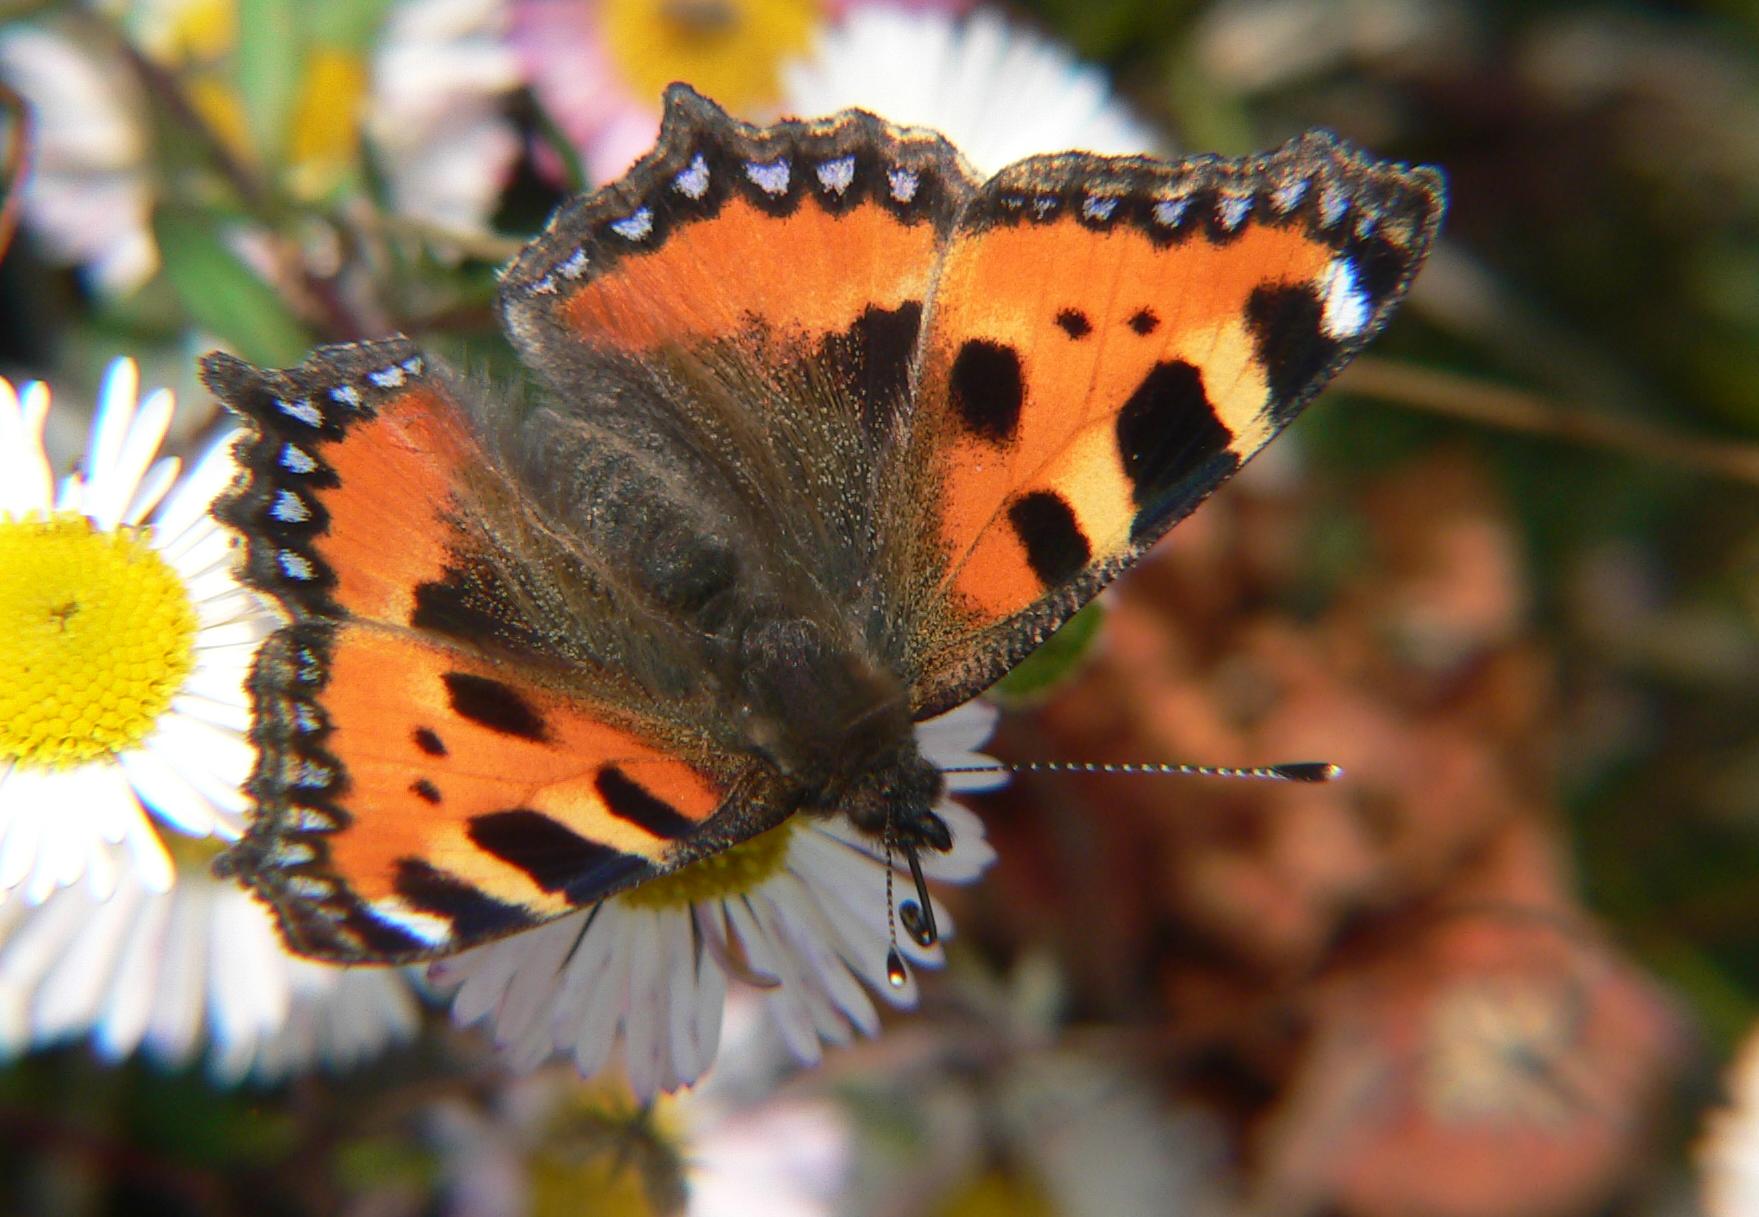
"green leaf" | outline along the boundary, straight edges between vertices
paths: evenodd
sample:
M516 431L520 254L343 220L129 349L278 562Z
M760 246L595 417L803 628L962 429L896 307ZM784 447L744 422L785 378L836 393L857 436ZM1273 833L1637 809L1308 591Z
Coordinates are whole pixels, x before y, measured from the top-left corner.
M283 164L304 72L307 48L298 0L238 0L239 40L234 68L252 142L263 165L275 166Z
M1097 636L1105 612L1097 600L1085 606L1039 647L991 688L988 695L1006 703L1036 699L1070 676Z
M359 53L367 52L379 33L385 15L391 5L391 0L309 0L304 17L313 44Z
M173 208L161 208L154 215L154 229L164 262L165 275L194 324L220 337L247 359L268 366L288 366L298 361L312 344L310 336L272 286L265 283L220 240L220 224L211 216Z

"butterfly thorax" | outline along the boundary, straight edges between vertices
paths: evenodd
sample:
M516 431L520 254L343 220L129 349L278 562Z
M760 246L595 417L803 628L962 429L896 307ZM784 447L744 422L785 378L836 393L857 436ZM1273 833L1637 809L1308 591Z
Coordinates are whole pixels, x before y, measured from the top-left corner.
M746 631L741 649L738 713L750 748L773 763L802 813L821 815L841 813L876 840L890 833L898 845L948 849L945 828L931 810L944 789L940 771L919 754L908 709L905 684L854 646L838 645L829 631L806 617L765 621Z

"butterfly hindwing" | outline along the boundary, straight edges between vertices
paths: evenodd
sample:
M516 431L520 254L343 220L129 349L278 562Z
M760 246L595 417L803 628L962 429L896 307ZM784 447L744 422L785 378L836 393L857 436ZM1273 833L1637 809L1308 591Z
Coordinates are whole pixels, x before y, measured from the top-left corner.
M1443 204L1439 173L1373 161L1324 133L1311 133L1266 156L1236 161L1205 157L1174 163L1068 154L1019 161L983 185L963 212L945 251L931 302L907 461L923 478L912 501L935 504L920 526L943 561L919 566L922 656L915 694L918 715L940 712L986 688L1260 449L1384 324L1433 240Z
M558 915L773 824L782 814L750 781L749 767L688 726L689 714L662 715L531 611L547 601L541 581L518 578L527 538L510 535L498 503L502 482L447 374L401 340L322 350L300 368L276 373L216 355L203 368L209 385L249 423L237 449L242 475L215 512L245 537L245 580L278 600L292 620L266 643L252 670L255 813L247 836L225 862L273 904L290 942L304 953L346 961L408 959L456 950Z
M562 915L614 891L675 868L701 850L700 835L739 780L714 758L677 739L655 739L650 726L604 704L538 682L530 673L415 633L375 624L305 622L282 629L267 645L252 675L261 761L250 785L258 808L247 839L226 856L226 868L241 875L275 907L289 941L304 953L344 961L413 959L452 951Z

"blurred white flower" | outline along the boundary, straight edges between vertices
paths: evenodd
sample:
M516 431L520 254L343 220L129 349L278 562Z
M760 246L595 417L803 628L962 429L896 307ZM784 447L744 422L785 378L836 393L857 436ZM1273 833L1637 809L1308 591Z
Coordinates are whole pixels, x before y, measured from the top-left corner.
M509 0L401 0L390 9L373 60L365 128L380 160L395 211L445 230L472 233L484 230L520 152L519 135L503 109L509 93L521 84L519 62L507 39Z
M843 21L820 32L813 54L783 66L783 106L790 113L810 117L852 107L864 108L897 124L931 127L943 133L982 174L988 174L1032 154L1077 149L1107 154L1156 152L1162 142L1116 99L1102 70L1079 63L1065 48L1011 24L991 9L964 18L875 5L854 9Z
M164 1065L181 1065L206 1046L209 1073L216 1081L273 1080L318 1064L346 1067L414 1033L419 1015L405 974L389 969L344 969L303 960L285 952L268 910L241 888L212 878L207 864L218 847L180 842L176 882L167 893L148 889L124 869L111 897L98 900L85 885L62 889L35 907L15 895L0 901L0 1054L8 1055L89 1035L97 1054L114 1063L139 1050Z
M847 1211L847 1190L855 1163L856 1128L847 1111L835 1101L808 1094L777 1095L773 1078L757 1086L727 1085L719 1073L688 1094L662 1097L640 1110L614 1082L586 1082L557 1069L514 1077L490 1094L485 1105L450 1098L428 1110L427 1133L439 1151L444 1217L520 1217L546 1211L545 1196L572 1208L580 1195L593 1195L595 1211L625 1213L681 1213L688 1217L825 1217ZM737 1001L729 1005L728 1052L741 1058L767 1050L770 1029L762 1014Z
M92 51L53 31L19 24L0 32L0 75L30 104L34 140L22 200L24 219L51 258L82 266L96 290L123 295L146 281L158 267L158 253L150 229L151 195L145 169L149 139L142 123L143 107L120 65L101 61Z
M619 1055L636 1095L645 1099L692 1083L715 1061L729 979L769 978L761 997L795 1056L805 1064L819 1060L822 1045L877 1031L880 1018L867 989L904 1008L915 1004L915 977L894 989L884 974L889 940L885 869L877 844L844 820L797 817L755 839L571 916L433 964L429 977L441 987L458 989L453 1016L461 1023L487 1022L517 1067L531 1068L555 1051L572 1056L582 1074L594 1074ZM975 750L992 728L996 711L978 702L917 727L922 755L945 769L985 763ZM949 853L922 855L923 871L934 880L965 883L974 879L994 860L977 817L947 797L936 808L955 838ZM1001 773L954 773L946 778L950 792L984 789L1006 779ZM899 948L917 966L939 966L941 947L921 948L905 936ZM950 917L937 904L934 916L943 933L951 931Z
M1759 1029L1746 1039L1726 1077L1729 1105L1711 1115L1697 1153L1701 1171L1701 1196L1706 1217L1752 1217L1759 1212Z
M149 890L168 890L173 866L152 820L191 837L239 837L247 802L240 788L253 764L245 680L256 648L278 619L233 576L231 541L207 513L213 497L234 478L229 436L218 441L181 479L176 458L156 459L174 410L169 390L139 397L138 368L127 359L115 361L105 377L81 470L55 484L42 443L50 392L38 381L19 391L0 378L0 712L0 891L38 902L58 887L85 880L100 898L117 885L124 869Z

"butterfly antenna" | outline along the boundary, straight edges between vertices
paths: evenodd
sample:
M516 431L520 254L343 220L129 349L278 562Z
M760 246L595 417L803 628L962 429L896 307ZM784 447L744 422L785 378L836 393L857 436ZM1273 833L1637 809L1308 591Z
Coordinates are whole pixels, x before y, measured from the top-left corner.
M1004 763L944 768L941 773L1087 773L1188 776L1247 779L1305 783L1322 783L1342 778L1344 771L1340 766L1330 762L1294 762L1252 767L1210 766L1187 764L1072 762L1032 762Z
M887 915L888 947L886 958L886 976L891 988L901 990L908 983L909 973L897 941L893 878L894 868L894 838L892 810L888 803L883 834L886 909Z
M898 915L911 939L925 949L933 947L940 940L923 870L920 863L917 849L912 845L905 845L904 852L915 886L916 900L905 900L898 908Z

